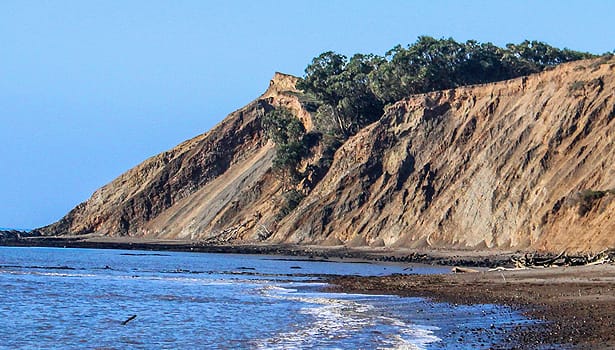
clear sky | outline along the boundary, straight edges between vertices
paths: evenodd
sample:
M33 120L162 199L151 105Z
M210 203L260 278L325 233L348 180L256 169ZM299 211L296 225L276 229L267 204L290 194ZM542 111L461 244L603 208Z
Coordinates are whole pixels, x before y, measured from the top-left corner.
M90 196L93 191L145 159L206 131L234 110L248 103L263 92L275 71L299 75L314 56L328 50L350 55L357 52L382 54L397 44L411 44L420 35L492 42L498 45L530 39L541 40L555 46L599 53L615 50L615 1L427 1L319 0L301 1L159 1L151 0L53 1L1 0L0 10L0 227L33 228L53 222Z

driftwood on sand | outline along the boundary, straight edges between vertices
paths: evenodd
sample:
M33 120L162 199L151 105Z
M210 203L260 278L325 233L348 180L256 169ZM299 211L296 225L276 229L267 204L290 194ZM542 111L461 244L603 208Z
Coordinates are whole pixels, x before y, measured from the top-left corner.
M555 256L551 257L538 256L532 253L527 253L521 256L514 256L510 258L516 268L519 269L541 267L568 266L595 265L615 262L615 249L607 249L596 254L576 255L570 255L564 251Z
M475 273L480 271L475 269L463 267L454 266L451 270L454 273Z

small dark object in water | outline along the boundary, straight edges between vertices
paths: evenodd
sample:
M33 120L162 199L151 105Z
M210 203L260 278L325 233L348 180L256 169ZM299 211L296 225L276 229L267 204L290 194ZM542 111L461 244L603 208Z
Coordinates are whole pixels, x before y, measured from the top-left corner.
M131 321L135 319L137 316L138 315L133 315L131 316L120 324L125 325L127 324Z
M301 269L301 267L299 266L292 266L289 268L294 269Z

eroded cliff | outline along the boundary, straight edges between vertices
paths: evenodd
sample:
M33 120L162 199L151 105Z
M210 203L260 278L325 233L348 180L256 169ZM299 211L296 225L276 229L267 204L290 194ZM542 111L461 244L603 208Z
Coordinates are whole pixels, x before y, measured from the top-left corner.
M290 214L282 218L278 215L284 185L270 168L275 152L273 143L265 141L259 118L269 109L283 106L293 111L307 129L311 129L311 117L298 100L293 77L276 74L269 89L260 98L232 114L210 131L146 161L99 190L60 221L40 230L46 234L77 234L97 232L109 235L133 235L226 242L287 242L307 244L343 244L355 246L447 247L478 249L490 248L587 251L615 247L615 155L613 151L615 135L615 59L600 58L565 64L539 74L507 81L411 96L387 108L383 117L346 141L337 151L329 171Z
M236 239L239 231L243 232L246 225L248 229L255 229L260 205L265 204L264 212L276 205L276 194L280 185L278 180L270 174L273 155L273 145L264 138L259 119L270 109L282 106L294 111L299 117L309 118L309 114L303 111L297 99L290 92L294 91L295 77L276 73L267 90L263 95L246 106L232 113L208 132L185 142L168 151L147 160L98 190L85 202L79 205L58 222L37 230L46 235L100 233L112 236L149 236L188 239L200 239L219 236L225 233L234 234L228 239ZM266 188L266 193L260 193Z

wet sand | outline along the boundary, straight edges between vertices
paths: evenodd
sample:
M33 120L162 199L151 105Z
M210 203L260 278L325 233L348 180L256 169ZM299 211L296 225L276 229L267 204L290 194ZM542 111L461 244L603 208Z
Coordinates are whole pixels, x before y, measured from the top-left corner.
M341 277L330 280L333 285L332 290L343 292L354 292L426 297L434 300L457 304L491 303L510 306L518 309L531 318L544 321L544 325L517 330L499 348L518 348L522 349L541 348L615 349L615 265L599 265L595 266L549 268L511 271L501 271L443 275L398 275L382 277Z

